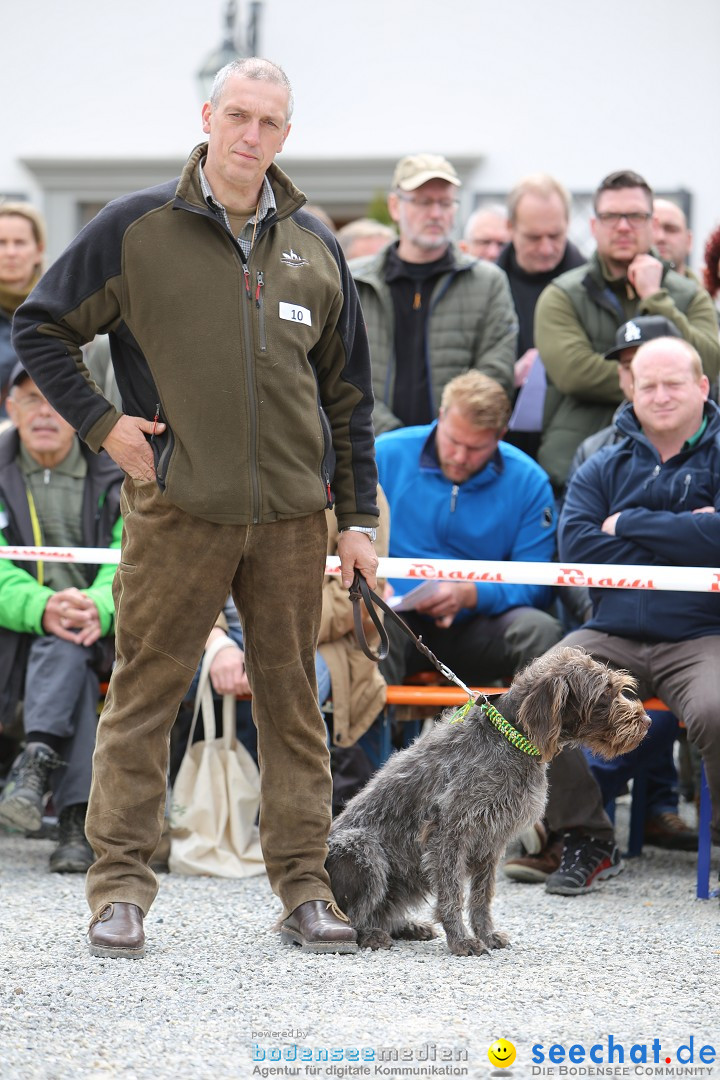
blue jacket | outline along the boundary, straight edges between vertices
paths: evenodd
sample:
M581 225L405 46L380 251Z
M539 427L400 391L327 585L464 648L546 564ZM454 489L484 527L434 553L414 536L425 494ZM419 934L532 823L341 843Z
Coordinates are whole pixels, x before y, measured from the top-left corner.
M623 408L615 421L623 440L596 453L582 465L570 482L559 524L559 550L561 562L695 566L716 566L720 560L720 513L692 514L693 509L712 505L720 512L720 409L709 401L704 407L708 423L698 442L663 463L654 447L644 436L630 404ZM585 626L602 632L647 641L679 641L720 633L720 597L710 593L609 589L590 589L594 614ZM602 521L619 510L615 537L601 531Z
M553 556L555 541L555 504L547 475L530 457L511 445L501 442L493 459L482 470L460 486L452 483L442 472L435 452L435 424L404 428L381 435L375 443L380 482L390 504L391 518L389 557L549 562ZM482 582L477 584L477 608L462 614L497 615L517 606L548 607L552 600L552 590L545 586ZM402 594L417 585L418 581L391 579L397 593Z

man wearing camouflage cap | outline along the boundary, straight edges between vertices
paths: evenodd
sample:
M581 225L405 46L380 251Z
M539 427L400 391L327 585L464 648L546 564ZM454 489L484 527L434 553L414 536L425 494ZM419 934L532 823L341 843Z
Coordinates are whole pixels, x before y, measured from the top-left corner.
M429 424L436 417L443 388L452 377L474 368L497 380L510 395L513 391L517 320L505 274L492 264L466 255L451 241L458 203L457 194L461 182L453 165L441 155L421 153L402 158L396 165L388 200L388 209L400 236L375 255L351 263L370 340L375 400L374 422L376 434L399 427Z

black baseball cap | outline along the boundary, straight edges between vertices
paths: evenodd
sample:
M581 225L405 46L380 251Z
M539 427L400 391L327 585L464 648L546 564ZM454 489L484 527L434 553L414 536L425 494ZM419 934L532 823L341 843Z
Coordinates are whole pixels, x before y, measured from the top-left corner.
M31 378L20 361L17 361L3 381L0 390L0 396L3 398L7 396L12 388L26 378Z
M666 317L658 315L645 315L629 320L618 328L614 347L603 355L609 360L618 360L621 352L629 348L637 347L651 340L663 337L673 337L682 338L681 334L674 323Z

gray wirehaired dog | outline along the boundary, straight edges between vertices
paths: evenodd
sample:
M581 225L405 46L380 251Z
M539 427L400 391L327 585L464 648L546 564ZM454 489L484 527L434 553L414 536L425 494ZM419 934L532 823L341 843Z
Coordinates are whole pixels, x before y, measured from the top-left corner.
M583 649L565 647L544 655L517 674L509 689L491 704L473 706L460 722L452 722L453 711L448 709L433 730L393 756L332 824L327 865L335 897L357 931L359 945L375 949L391 947L393 938L427 940L436 936L432 926L408 920L412 909L432 895L435 899L435 917L444 927L450 951L456 955L481 954L508 944L507 936L494 930L491 911L497 865L509 840L524 828L541 819L547 796L546 764L566 744L582 743L606 759L632 750L640 743L650 724L641 702L625 692L636 690L635 679L593 660ZM466 931L463 916L465 883L469 882L468 909L471 934Z

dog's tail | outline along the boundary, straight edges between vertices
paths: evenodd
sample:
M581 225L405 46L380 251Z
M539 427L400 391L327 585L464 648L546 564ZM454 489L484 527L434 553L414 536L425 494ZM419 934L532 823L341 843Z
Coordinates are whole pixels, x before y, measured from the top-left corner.
M384 852L375 838L368 838L367 833L360 829L350 828L332 831L328 841L329 851L326 866L331 879L333 893L341 909L347 913L354 925L363 925L380 904L387 891L388 869Z

